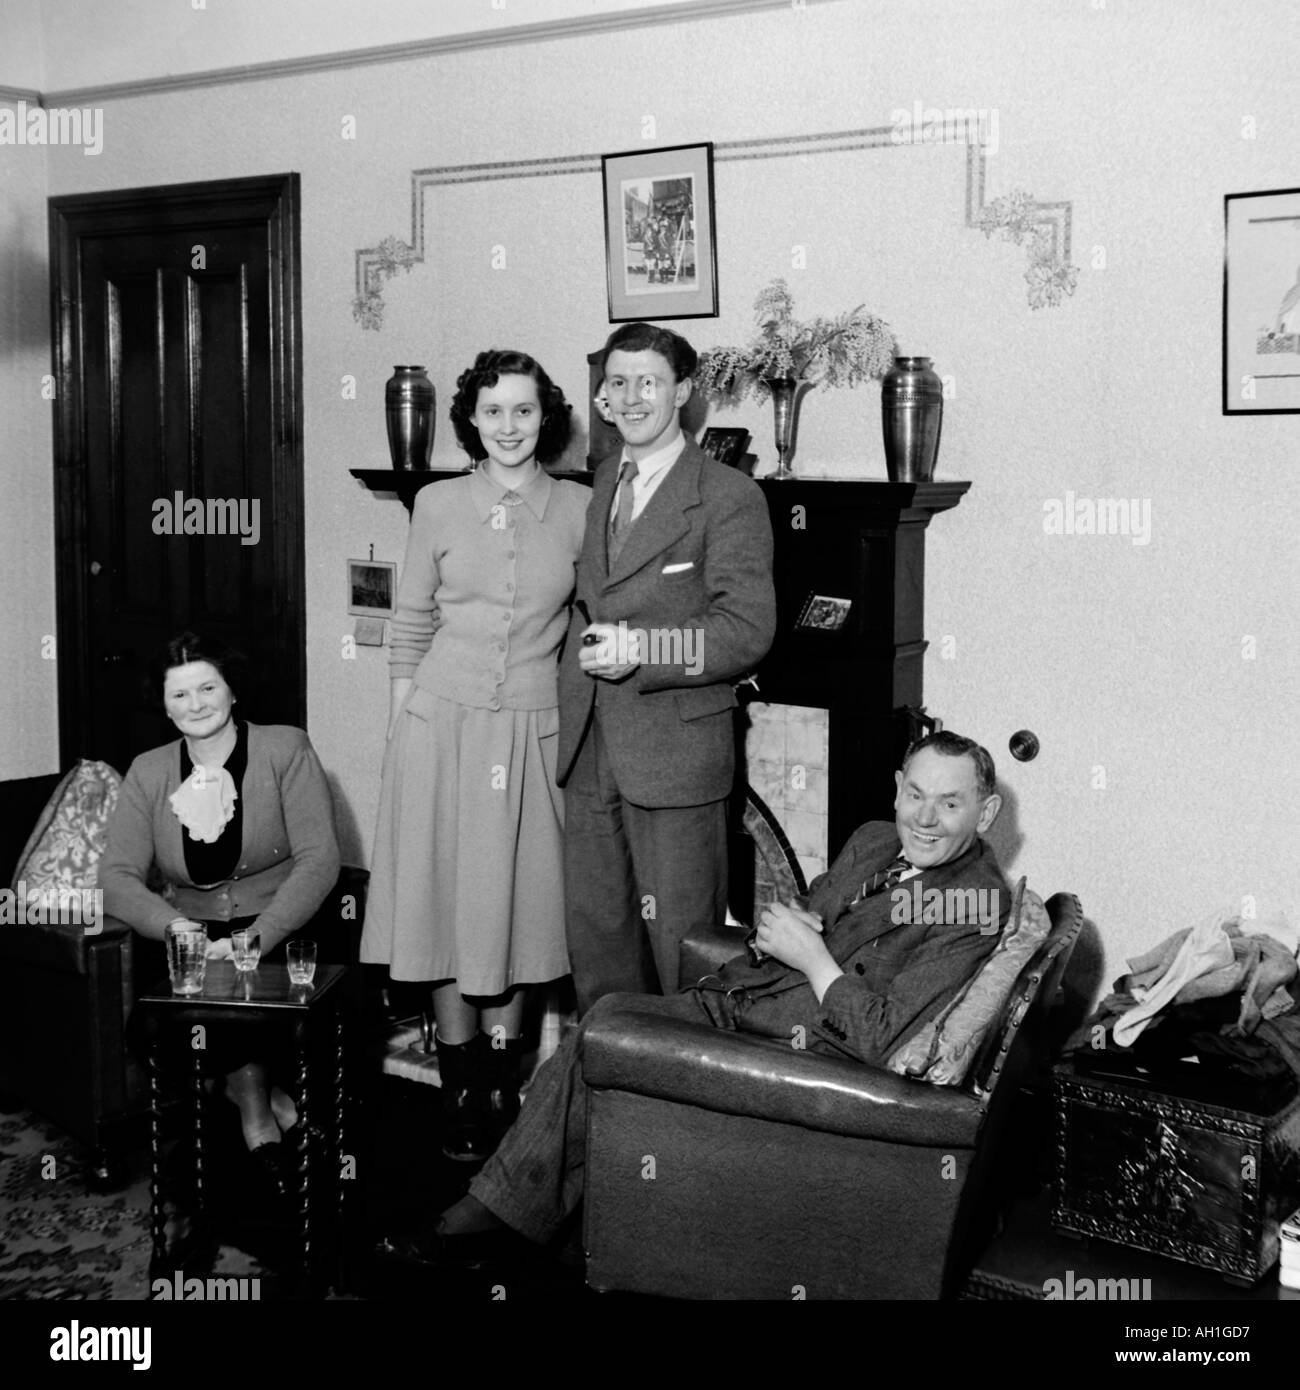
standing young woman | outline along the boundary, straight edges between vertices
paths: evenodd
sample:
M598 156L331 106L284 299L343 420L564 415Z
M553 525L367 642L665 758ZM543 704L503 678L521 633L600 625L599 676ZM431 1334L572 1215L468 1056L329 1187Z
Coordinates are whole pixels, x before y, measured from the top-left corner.
M558 724L557 657L566 629L590 493L578 484L552 479L541 466L560 457L570 439L570 407L536 360L518 351L488 351L461 375L450 413L459 443L479 465L469 475L422 489L414 508L390 641L391 709L361 960L387 964L392 980L432 982L446 1125L444 1151L452 1159L485 1158L517 1111L524 987L567 974L562 873L563 797L555 783Z

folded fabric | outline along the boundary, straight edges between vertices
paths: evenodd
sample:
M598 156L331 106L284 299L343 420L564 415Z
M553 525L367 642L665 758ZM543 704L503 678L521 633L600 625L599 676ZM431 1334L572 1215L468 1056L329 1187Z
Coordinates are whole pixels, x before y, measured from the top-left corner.
M1145 956L1130 960L1130 970L1147 981L1158 967L1165 967L1153 983L1133 983L1133 975L1116 983L1117 990L1124 986L1140 1001L1115 1023L1114 1039L1120 1046L1130 1046L1159 1010L1172 1001L1186 985L1196 978L1231 965L1234 960L1233 947L1225 929L1226 916L1216 912L1194 927L1175 934L1180 940L1169 956L1175 938L1170 938Z
M1297 962L1284 946L1270 936L1253 934L1245 939L1258 947L1258 953L1244 987L1241 1013L1237 1025L1238 1031L1244 1035L1252 1034L1277 1001L1279 995L1286 995L1285 986L1297 976Z
M1179 930L1142 955L1128 959L1129 973L1115 983L1116 991L1133 995L1136 1003L1144 997L1143 992L1153 986L1169 971L1192 929L1190 927Z

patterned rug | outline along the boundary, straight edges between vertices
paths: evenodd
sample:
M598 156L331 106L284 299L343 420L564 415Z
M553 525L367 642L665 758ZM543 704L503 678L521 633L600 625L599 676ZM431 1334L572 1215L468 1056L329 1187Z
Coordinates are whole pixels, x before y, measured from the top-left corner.
M31 1111L0 1115L0 1300L134 1300L146 1298L150 1255L148 1170L133 1173L131 1184L121 1191L102 1195L91 1192L85 1184L85 1150ZM213 1272L222 1276L259 1275L263 1266L242 1250L222 1245Z

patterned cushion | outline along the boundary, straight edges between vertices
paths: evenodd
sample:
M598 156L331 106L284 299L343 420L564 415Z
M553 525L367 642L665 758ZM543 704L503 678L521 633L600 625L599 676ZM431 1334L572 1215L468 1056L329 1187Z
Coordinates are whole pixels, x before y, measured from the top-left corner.
M1014 930L1007 933L944 1023L936 1051L936 1058L925 1077L934 1084L959 1084L964 1078L990 1028L996 1026L1022 970L1050 934L1051 923L1043 901L1035 893L1022 889L1023 895Z
M937 1085L957 1085L963 1080L986 1034L998 1021L1021 971L1050 933L1051 923L1042 900L1026 887L1023 877L1017 885L1011 918L993 954L941 1014L925 1026L888 1059L887 1066L897 1073L915 1076Z
M122 778L105 762L81 760L61 781L45 807L16 864L13 887L23 884L28 900L57 901L58 890L91 889L97 887L97 865L105 847L107 822L117 800Z

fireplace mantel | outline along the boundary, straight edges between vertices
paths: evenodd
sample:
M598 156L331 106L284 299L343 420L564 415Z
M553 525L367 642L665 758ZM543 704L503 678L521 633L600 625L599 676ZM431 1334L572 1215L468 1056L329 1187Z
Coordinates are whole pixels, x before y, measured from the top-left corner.
M742 686L743 695L766 702L826 709L829 713L828 854L832 859L858 824L869 819L893 819L894 775L923 705L925 533L933 517L956 506L971 486L967 480L908 483L848 479L759 479L773 522L778 619L776 640L756 673L757 689ZM423 486L463 475L463 470L398 471L354 469L351 473L374 492L397 494L409 511ZM812 595L851 601L847 619L837 631L799 628L799 618ZM592 472L582 471L554 475L590 485Z
M799 479L759 480L769 504L774 529L778 620L776 640L757 672L756 700L828 710L827 856L832 860L854 829L868 819L893 819L894 775L924 704L925 533L933 516L955 507L970 488L969 481L910 482ZM834 632L798 626L811 595L852 600L846 622Z

